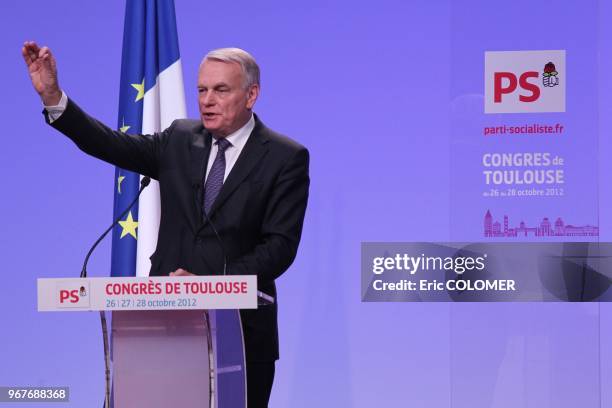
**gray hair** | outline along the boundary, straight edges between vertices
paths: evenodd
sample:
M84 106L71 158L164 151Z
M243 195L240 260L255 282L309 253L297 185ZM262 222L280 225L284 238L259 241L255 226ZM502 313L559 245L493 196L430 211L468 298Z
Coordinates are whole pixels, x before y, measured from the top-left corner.
M253 85L260 85L260 69L252 55L246 51L239 48L221 48L210 51L203 59L200 65L200 69L206 60L211 60L239 64L242 70L245 80L244 87L247 89Z

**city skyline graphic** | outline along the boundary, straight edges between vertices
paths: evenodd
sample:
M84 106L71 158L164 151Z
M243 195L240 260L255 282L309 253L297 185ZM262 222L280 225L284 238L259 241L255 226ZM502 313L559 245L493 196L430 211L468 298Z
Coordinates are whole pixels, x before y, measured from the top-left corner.
M503 214L503 224L494 219L489 209L484 217L484 237L548 237L571 236L599 236L599 227L590 225L579 225L579 226L568 224L559 216L554 223L550 222L549 218L545 217L540 221L539 225L533 226L528 226L525 222L521 220L518 226L511 227L508 215Z

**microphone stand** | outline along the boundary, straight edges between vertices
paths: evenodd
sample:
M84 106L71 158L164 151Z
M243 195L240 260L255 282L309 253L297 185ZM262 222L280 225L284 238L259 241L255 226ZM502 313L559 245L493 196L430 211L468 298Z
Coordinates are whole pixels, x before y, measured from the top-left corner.
M151 178L146 175L141 181L138 194L125 210L124 210L95 242L90 249L85 258L81 272L80 277L85 279L87 276L87 264L90 257L95 249L98 245L112 229L128 212L132 208L139 198L143 190L149 185ZM110 364L110 358L107 323L106 317L104 311L99 311L103 335L104 360L105 364L105 389L104 408L110 408L111 381Z

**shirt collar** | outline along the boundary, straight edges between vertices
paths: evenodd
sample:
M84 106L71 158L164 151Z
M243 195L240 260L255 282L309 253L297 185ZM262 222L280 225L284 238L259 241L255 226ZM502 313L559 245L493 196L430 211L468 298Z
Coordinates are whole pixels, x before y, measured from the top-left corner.
M253 116L252 112L250 118L244 126L229 135L224 138L232 144L230 145L239 149L240 151L245 144L248 138L255 126L254 114Z

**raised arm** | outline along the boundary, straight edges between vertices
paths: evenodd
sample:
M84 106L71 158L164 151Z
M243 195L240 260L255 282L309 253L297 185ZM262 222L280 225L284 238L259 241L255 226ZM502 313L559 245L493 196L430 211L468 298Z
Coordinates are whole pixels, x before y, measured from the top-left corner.
M48 47L40 47L33 41L23 43L22 55L27 66L33 87L39 95L45 107L53 107L56 111L52 112L46 111L45 117L49 124L67 136L82 150L88 154L115 165L154 178L158 178L158 166L161 154L167 140L167 135L172 132L172 126L163 132L150 135L133 135L113 130L81 110L74 102L66 98L62 103L62 107L55 106L59 104L63 93L58 82L58 74L56 61Z

